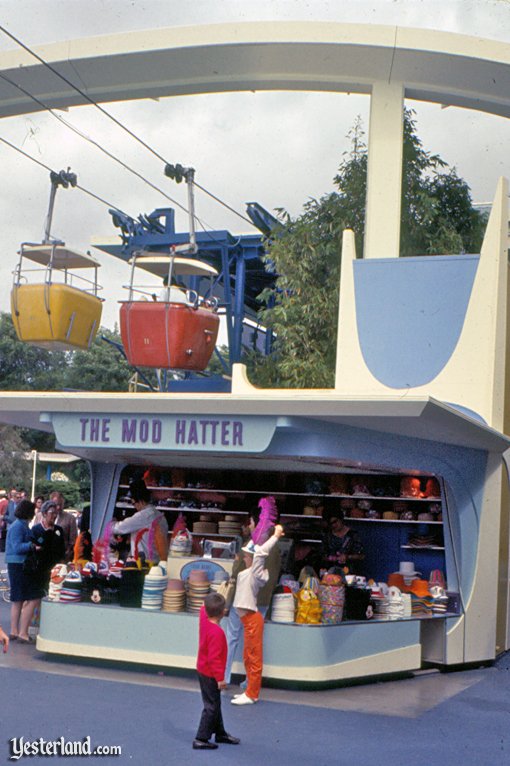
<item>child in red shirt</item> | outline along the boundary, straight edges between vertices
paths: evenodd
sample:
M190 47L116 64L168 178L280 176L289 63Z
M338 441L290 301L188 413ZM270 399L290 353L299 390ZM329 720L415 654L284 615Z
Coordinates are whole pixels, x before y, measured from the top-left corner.
M197 733L192 745L193 749L217 749L218 743L233 744L239 744L240 740L228 734L224 727L221 710L221 690L226 687L224 677L227 655L227 644L224 632L220 625L225 609L225 598L218 593L212 592L205 597L199 616L199 644L196 669L197 669L203 704L203 709ZM209 742L210 736L215 733L215 742Z

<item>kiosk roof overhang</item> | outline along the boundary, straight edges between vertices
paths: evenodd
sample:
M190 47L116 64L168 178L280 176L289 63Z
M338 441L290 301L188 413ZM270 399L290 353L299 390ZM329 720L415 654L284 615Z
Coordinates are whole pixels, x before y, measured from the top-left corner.
M136 394L55 392L34 393L22 392L5 392L0 395L0 422L52 432L51 415L59 413L103 417L118 414L129 416L157 417L165 415L212 416L218 417L269 416L316 420L334 425L359 428L490 452L503 453L510 448L510 439L476 419L430 397L417 397L413 398L389 397L378 399L356 396L349 397L337 396L331 391L280 390L248 395L234 395L212 394L205 398L200 394ZM95 450L87 448L82 450L73 448L73 453L82 457L104 459L105 449Z
M141 31L68 41L37 47L37 54L95 101L103 102L204 93L249 90L308 90L369 93L374 82L404 83L405 97L475 109L510 117L510 47L508 43L439 31L391 26L312 22L284 22L272 21L217 24ZM88 103L86 99L23 49L0 53L0 71L50 107L63 108ZM42 107L3 79L0 83L0 117L37 111Z

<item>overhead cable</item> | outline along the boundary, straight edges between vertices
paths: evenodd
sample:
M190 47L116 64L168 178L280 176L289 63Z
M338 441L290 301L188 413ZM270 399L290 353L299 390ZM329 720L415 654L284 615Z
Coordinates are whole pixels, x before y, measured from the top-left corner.
M47 105L27 90L2 73L0 73L0 78L19 90L49 113L66 127L74 132L78 136L92 144L107 156L122 166L122 167L136 176L175 205L180 208L186 213L189 212L186 207L173 198L146 178L140 173L128 165L92 138L81 131L72 124L67 121L53 109Z
M61 73L54 67L2 25L0 25L0 30L6 35L63 81L89 103L94 106L103 114L138 142L152 154L160 160L166 165L170 163L158 152L107 110L101 106L91 97ZM253 222L248 218L240 213L204 187L195 182L195 185L203 192L240 218L253 226Z
M0 141L46 170L50 173L58 173L53 169L15 145L10 142L6 139L0 136ZM74 187L110 208L113 208L118 211L129 217L128 214L123 211L117 206L109 202L93 192L78 184Z

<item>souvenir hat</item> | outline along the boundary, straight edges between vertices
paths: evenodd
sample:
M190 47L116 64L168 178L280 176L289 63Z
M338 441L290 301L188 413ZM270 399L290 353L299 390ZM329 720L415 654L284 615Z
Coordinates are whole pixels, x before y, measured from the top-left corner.
M414 563L409 561L401 561L399 565L399 569L398 573L405 577L412 577L417 574L422 574L414 569Z
M256 551L256 547L253 541L251 539L246 545L242 547L242 551L251 555L254 555Z

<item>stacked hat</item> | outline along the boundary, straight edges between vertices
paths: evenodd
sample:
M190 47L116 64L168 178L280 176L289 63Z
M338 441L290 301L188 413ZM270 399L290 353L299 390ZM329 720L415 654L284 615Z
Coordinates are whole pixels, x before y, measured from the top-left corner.
M48 599L54 601L59 601L61 589L65 578L68 573L68 567L64 564L57 564L51 570L48 594Z
M271 615L271 619L273 622L286 623L294 623L295 607L295 601L293 593L275 593L272 598Z
M159 566L153 566L145 577L143 588L141 605L143 609L153 611L160 611L162 606L164 593L167 587L168 579L166 572L166 567Z
M193 532L199 534L216 534L218 530L218 526L217 523L201 517L199 521L193 523Z
M170 547L170 551L173 556L189 556L192 549L192 539L190 533L186 528L177 532L171 541Z
M322 610L322 622L325 624L336 624L342 622L345 599L345 588L342 576L337 574L325 573L319 586L319 599Z
M432 612L435 614L445 614L448 610L448 597L445 591L441 586L437 585L430 585L429 588L432 598Z
M200 569L190 570L187 582L187 611L192 612L199 612L205 597L210 592L210 586L207 571Z
M388 595L389 591L387 583L379 582L369 586L371 590L371 601L373 605L375 614L378 618L385 619L388 612L389 600Z
M218 533L222 535L234 535L241 536L242 532L242 524L239 520L239 516L231 514L226 514L224 520L218 522Z
M388 593L388 603L386 615L386 619L393 620L401 619L405 617L411 617L411 596L407 593L403 593L397 586L390 586Z
M67 574L62 584L60 591L60 602L72 603L73 602L80 602L82 599L82 577L80 572L72 570Z
M169 579L167 585L166 589L163 594L162 611L170 613L184 611L186 602L185 585L183 581L179 579Z

